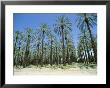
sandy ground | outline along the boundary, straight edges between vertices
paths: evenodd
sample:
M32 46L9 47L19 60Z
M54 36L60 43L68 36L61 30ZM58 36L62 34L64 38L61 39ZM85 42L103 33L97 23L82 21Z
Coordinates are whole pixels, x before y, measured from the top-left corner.
M58 68L53 67L55 68L51 67L51 68L47 66L48 67L42 67L40 68L36 66L31 66L24 68L15 68L14 66L14 75L97 75L97 69L95 68L89 68L91 67L87 68L84 67L82 68L76 65L75 66L67 68L62 69L57 67Z

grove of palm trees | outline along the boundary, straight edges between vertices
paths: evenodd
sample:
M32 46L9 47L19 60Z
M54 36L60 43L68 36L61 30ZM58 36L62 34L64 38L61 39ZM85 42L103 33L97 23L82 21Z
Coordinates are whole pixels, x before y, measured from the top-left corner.
M53 14L50 13L48 17L47 18L48 20L43 19L43 17L38 19L36 18L32 19L34 20L38 20L36 23L34 27L33 26L32 24L25 26L26 25L25 22L29 23L28 22L27 19L23 18L25 19L20 18L22 14L16 16L16 13L15 15L17 20L14 22L18 22L13 26L15 26L14 28L21 22L25 27L22 27L22 29L14 29L13 43L13 48L14 68L15 72L18 71L28 68L33 68L36 70L46 69L49 68L50 70L65 69L69 70L67 69L73 68L73 70L78 67L80 70L85 68L86 69L96 69L97 65L97 29L97 14L95 13L73 13L73 18L71 12L71 16L68 16L68 14L58 14L58 16L53 16L54 19L51 22L50 20ZM37 17L37 13L33 15L36 15ZM31 71L33 70L29 70L27 72ZM31 18L27 18L32 20ZM25 20L24 22L23 24L23 20ZM39 23L37 23L38 22L39 20ZM50 19L49 17L50 15Z

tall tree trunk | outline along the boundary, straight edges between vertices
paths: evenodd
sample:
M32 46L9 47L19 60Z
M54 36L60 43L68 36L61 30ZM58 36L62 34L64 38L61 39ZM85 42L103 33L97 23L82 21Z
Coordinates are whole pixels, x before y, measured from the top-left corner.
M94 42L91 31L88 21L87 17L86 19L85 17L86 20L85 21L87 25L90 36L91 40L92 48L93 48L94 56L95 60L97 60L97 50L95 49Z
M37 58L36 63L38 67L39 62L39 58L40 60L39 55L39 42L37 46L38 48Z
M16 47L16 43L15 41L14 48L14 60L13 64L16 65L16 53L15 55Z
M15 41L14 48L14 56L15 54L16 47L16 43Z
M27 63L28 61L27 62L29 53L28 48L28 44L27 42L25 53L23 64L24 69L27 65Z
M86 39L85 29L84 31L84 37L85 43L87 50L88 57L86 58L87 62L87 65L89 63L90 55L87 43L87 37Z
M45 58L44 63L46 66L46 59L47 61L46 56L46 47L45 49Z
M43 61L44 57L43 59L43 54L44 42L44 33L43 31L42 38L42 55L41 66L43 66Z
M51 46L50 57L50 64L52 67L52 62L53 58L52 57L52 37L51 40Z
M61 26L62 30L62 44L63 42L62 47L63 51L62 51L63 63L64 67L66 65L65 58L65 52L64 39L64 28L65 27Z
M16 53L16 44L18 40L18 38L17 36L15 41L14 48L14 54L13 52L14 56L14 65L16 65L16 59L17 57L15 53Z
M84 43L84 39L83 42L82 45L83 43L83 48L84 52L82 53L86 53L84 55L84 63L85 65L87 60L85 59L87 59L86 48ZM82 54L82 56L83 56L83 55Z
M58 60L57 49L57 45L56 47L56 63L58 66Z
M17 35L14 46L14 53L15 55L16 48L16 44L18 41L18 35Z
M83 52L82 50L83 53L81 58L84 57L84 64L86 64L87 55L86 54L86 48L84 42L83 44Z
M66 61L69 65L69 57L68 46L68 39L66 39L67 48L67 52Z
M29 65L29 59L30 47L30 39L31 37L29 33L28 35L27 42L25 54L24 60L24 64L23 67L25 67Z
M20 66L21 64L21 59L20 55L21 57L20 50L21 52L21 47L19 45L18 55L19 59L18 57L19 61L18 60L19 64Z

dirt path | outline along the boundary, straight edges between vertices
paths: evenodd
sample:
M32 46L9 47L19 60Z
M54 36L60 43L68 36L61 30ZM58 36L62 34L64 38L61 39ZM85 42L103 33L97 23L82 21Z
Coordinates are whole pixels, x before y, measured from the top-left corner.
M87 68L89 69L85 68L81 68L77 66L75 66L71 68L66 69L58 68L51 68L45 67L39 68L35 66L29 66L31 67L21 68L23 69L14 68L14 75L96 75L97 73L97 69L95 68Z

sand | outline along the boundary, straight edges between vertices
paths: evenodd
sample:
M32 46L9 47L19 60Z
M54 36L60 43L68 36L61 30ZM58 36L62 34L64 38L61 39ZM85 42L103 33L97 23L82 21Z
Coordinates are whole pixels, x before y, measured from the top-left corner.
M44 67L39 67L31 65L25 68L18 68L14 67L14 75L97 75L97 68L96 67L94 68L89 67L87 68L85 67L81 68L80 66L76 65L75 65L71 67L64 68L62 69L61 67L57 67L53 66L53 67L48 66Z

